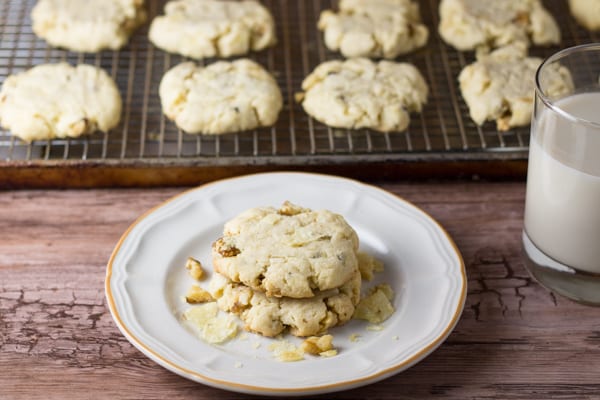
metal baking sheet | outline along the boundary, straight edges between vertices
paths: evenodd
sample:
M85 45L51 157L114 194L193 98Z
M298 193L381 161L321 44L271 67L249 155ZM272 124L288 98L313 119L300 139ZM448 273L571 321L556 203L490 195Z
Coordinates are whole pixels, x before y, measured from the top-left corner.
M385 134L368 130L347 130L330 128L308 117L294 98L304 77L319 63L341 56L326 49L316 25L319 14L323 9L336 7L336 0L262 0L276 18L278 43L274 48L248 55L273 73L281 88L285 103L276 126L242 133L213 136L188 135L179 130L162 115L158 93L159 80L167 70L185 59L155 48L147 39L148 23L134 34L128 46L119 51L106 51L96 54L83 54L50 47L32 33L30 15L34 0L3 0L0 4L0 84L9 75L42 63L65 61L73 64L86 63L104 68L118 83L124 102L122 121L117 128L108 133L98 133L81 138L24 143L0 129L0 187L70 187L183 185L246 173L268 170L306 170L332 172L362 178L406 177L410 178L467 175L496 176L521 176L525 174L529 136L529 127L499 133L492 122L479 127L472 122L457 85L457 77L461 69L473 60L473 54L459 52L442 42L437 33L438 17L438 0L425 0L420 2L423 19L430 29L430 40L425 48L397 59L415 64L425 76L431 91L427 105L421 114L414 114L407 132ZM580 28L571 17L564 0L544 1L560 24L563 37L561 46L531 49L532 54L544 58L563 47L597 41L597 35ZM149 17L161 14L165 1L148 0Z

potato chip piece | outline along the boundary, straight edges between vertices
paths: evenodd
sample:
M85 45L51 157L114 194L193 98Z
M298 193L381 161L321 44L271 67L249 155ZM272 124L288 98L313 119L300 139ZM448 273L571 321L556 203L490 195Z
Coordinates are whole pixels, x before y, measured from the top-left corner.
M384 321L391 316L394 311L394 308L390 301L390 297L393 297L393 291L389 285L384 284L373 288L367 296L362 298L358 305L357 304L353 318L366 320L374 324L378 324Z
M214 302L200 305L189 309L184 312L184 318L191 323L200 337L207 342L213 344L222 343L236 336L238 329L235 317L229 314L223 315L219 315L218 305Z

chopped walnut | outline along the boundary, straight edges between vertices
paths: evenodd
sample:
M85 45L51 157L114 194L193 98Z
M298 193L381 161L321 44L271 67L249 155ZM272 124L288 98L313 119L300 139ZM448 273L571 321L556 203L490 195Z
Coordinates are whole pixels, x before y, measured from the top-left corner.
M224 238L220 238L212 244L214 248L222 257L235 257L242 252L231 243L226 243Z
M530 24L531 23L529 15L527 12L522 12L518 14L517 15L513 21L514 23L526 26Z
M188 271L190 275L190 276L196 280L201 280L204 276L204 272L202 266L202 264L197 260L191 257L188 257L185 267Z
M314 336L309 337L302 342L301 347L304 352L309 354L316 355L332 350L334 350L332 340L333 342L333 335L325 335L320 337Z
M185 298L187 303L192 304L206 303L214 301L214 300L210 293L200 287L194 284L189 290Z

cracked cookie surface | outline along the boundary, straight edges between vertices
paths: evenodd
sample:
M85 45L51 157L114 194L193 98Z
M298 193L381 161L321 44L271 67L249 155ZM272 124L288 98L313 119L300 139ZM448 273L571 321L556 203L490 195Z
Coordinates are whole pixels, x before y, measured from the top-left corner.
M282 297L305 298L314 296L316 292L339 287L348 281L358 270L358 236L341 215L325 210L314 211L302 208L286 202L281 208L268 207L252 208L240 214L226 223L224 227L223 236L214 243L212 253L214 270L234 281L241 283L270 297Z
M274 78L258 64L248 59L240 59L233 62L220 61L204 67L188 62L177 65L166 73L160 82L159 91L163 111L168 118L174 121L177 126L188 133L219 134L249 130L260 127L273 125L276 121L282 105L282 96Z
M4 82L0 91L0 125L25 141L40 140L59 138L76 137L99 130L106 132L119 123L121 111L121 98L115 83L104 70L90 65L82 65L72 66L66 63L42 64L20 73L8 77Z
M39 0L34 7L31 14L32 28L36 35L44 39L53 46L61 47L80 52L95 52L105 49L117 50L126 44L132 32L138 27L145 22L147 16L145 10L144 0Z
M247 330L271 337L278 335L287 329L295 336L307 336L323 334L330 328L340 325L350 320L360 299L361 277L357 269L348 281L338 288L316 293L313 297L300 299L290 298L278 298L268 297L262 292L254 290L245 285L233 282L218 273L214 274L209 286L209 290L212 296L217 299L217 304L221 310L237 314L243 321Z
M532 42L536 45L544 45L559 44L561 37L560 30L553 16L543 5L540 0L442 0L439 6L440 19L439 32L442 38L449 44L462 51L472 50L478 47L500 47L517 42L521 42L527 45Z
M527 56L526 46L519 44L498 49L488 54L479 55L477 61L465 67L459 75L459 82L462 95L469 108L470 117L480 126L487 120L495 120L499 131L506 131L513 127L529 125L533 109L536 71L543 59ZM548 88L548 93L551 97L570 93L573 89L569 71L565 68L553 65L547 68L547 72L544 77L547 81L544 86Z
M276 44L276 36L273 18L269 11L257 1L247 0L242 1L208 0L174 0L167 3L165 7L165 15L156 17L151 24L149 32L149 39L156 46L166 51L198 59L212 57L226 57L245 54L251 51L258 51Z
M418 3L408 0L340 0L338 13L328 9L322 12L317 27L324 32L324 40L327 47L333 51L339 51L346 57L376 57L393 58L412 51L425 45L429 34L427 27L421 21Z
M344 61L330 61L320 64L302 83L303 94L302 105L306 112L319 121L332 127L356 129L368 128L384 132L406 130L410 121L409 112L420 112L427 100L428 87L422 75L413 65L406 63L398 63L384 60L377 63L365 58L357 58Z

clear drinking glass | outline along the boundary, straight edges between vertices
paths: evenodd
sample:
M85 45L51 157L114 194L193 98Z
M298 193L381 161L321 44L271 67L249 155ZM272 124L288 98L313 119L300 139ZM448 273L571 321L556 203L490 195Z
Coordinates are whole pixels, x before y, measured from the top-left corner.
M600 59L600 44L590 44L570 48L560 51L543 62L537 72L534 110L532 119L523 238L523 245L527 268L539 282L554 292L584 303L600 305Z

